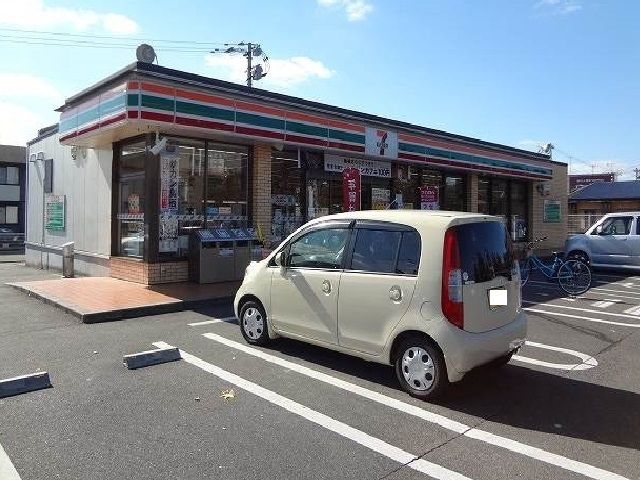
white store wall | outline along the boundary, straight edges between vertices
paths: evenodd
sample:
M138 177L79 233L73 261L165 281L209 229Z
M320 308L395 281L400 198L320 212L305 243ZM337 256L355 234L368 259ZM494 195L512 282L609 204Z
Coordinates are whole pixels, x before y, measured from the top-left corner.
M111 249L111 206L112 164L113 154L111 149L79 149L74 160L72 156L72 147L60 145L58 133L41 139L28 146L29 159L43 151L44 159L53 159L53 195L65 195L65 231L45 231L43 240L43 191L44 161L29 162L27 166L27 213L26 262L31 265L47 268L62 269L61 245L72 240L75 244L75 269L77 274L96 275L108 275L109 258Z

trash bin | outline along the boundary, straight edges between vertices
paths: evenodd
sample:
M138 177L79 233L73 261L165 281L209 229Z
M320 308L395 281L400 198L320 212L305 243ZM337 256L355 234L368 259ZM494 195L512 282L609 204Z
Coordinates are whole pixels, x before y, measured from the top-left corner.
M63 277L68 278L74 277L74 242L69 242L62 245L63 267Z

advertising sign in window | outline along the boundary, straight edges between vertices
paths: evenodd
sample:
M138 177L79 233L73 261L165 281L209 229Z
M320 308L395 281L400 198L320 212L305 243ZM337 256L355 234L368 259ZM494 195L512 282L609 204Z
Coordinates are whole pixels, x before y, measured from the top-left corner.
M343 170L343 207L344 211L353 211L360 210L361 206L361 180L360 171L356 168L350 168Z
M336 172L340 173L347 168L357 168L360 172L361 176L377 177L382 178L391 178L391 163L362 159L356 159L341 157L334 155L325 155L325 171L332 172Z
M420 190L421 210L439 210L439 192L437 186L420 186Z

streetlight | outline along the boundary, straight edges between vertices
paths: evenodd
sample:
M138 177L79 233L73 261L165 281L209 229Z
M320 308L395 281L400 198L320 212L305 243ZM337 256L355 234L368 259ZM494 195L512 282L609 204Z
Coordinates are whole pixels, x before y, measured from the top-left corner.
M269 58L263 51L259 44L242 42L235 44L224 44L225 48L217 48L209 53L238 54L242 54L247 60L247 76L246 81L248 87L252 87L252 80L259 80L263 78L267 75L269 68ZM263 66L259 64L252 67L252 57L262 57L262 60L266 66L266 72Z

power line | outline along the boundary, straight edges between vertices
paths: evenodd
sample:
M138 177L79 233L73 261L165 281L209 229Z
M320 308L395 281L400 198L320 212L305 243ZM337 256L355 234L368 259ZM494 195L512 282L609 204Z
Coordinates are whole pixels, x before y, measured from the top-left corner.
M158 39L139 38L116 36L95 35L83 34L75 34L63 32L42 31L36 30L29 30L5 28L0 28L0 31L11 32L37 34L59 36L85 38L103 39L122 40L129 40L139 42L173 43L183 44L206 45L215 45L219 46L222 45L227 46L227 43L215 42L202 42L190 40Z
M96 42L74 42L52 41L38 41L39 39L31 39L21 40L13 38L0 38L0 42L22 45L53 46L79 47L84 48L115 49L130 49L135 48L139 45L133 44L102 43ZM181 47L163 46L155 48L158 50L169 52L198 53L209 53L209 49Z

